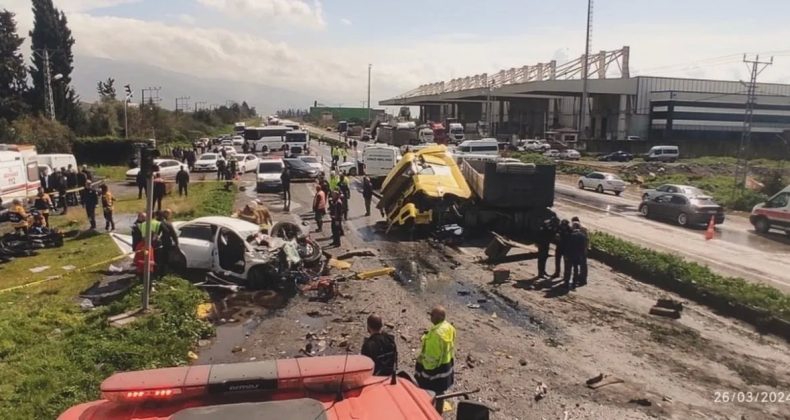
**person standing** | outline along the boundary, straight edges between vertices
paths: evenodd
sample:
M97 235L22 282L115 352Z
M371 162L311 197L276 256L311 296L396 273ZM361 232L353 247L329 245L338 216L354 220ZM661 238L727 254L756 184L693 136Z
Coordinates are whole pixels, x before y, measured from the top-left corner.
M186 159L187 165L191 172L194 168L195 163L197 159L196 152L193 150L189 151L188 151L186 155Z
M347 150L348 146L343 146L345 147L341 147L339 152L342 157L344 164L347 160L348 154L348 151Z
M415 377L420 388L433 391L437 396L445 393L454 384L454 361L456 330L446 319L446 312L443 306L438 305L431 310L430 315L432 326L422 338L422 344L421 351L417 359L415 371Z
M537 233L536 242L538 250L538 278L548 277L546 270L546 264L549 257L549 252L551 241L557 235L556 222L556 217L552 217L552 218L544 220Z
M168 266L174 251L178 249L178 239L176 231L170 220L172 217L172 212L169 208L165 210L157 213L157 218L160 223L160 243L159 247L155 248L155 259L158 263L156 272L158 277L161 278L166 274Z
M579 225L579 229L583 234L585 238L585 243L584 252L581 256L579 264L579 277L576 283L577 286L583 286L587 284L588 266L587 255L591 247L590 239L588 230L585 226L580 223L579 217L575 216L571 220L571 222Z
M44 219L46 227L50 227L49 221L50 211L53 207L52 201L48 194L45 191L43 187L38 187L38 193L34 201L34 208L41 214Z
M336 172L337 171L331 170L330 175L328 182L330 192L333 192L338 190L340 179Z
M291 175L290 170L286 165L283 169L281 176L281 181L283 197L284 207L285 211L289 210L291 202Z
M67 195L68 185L68 181L65 168L61 168L61 171L59 175L57 187L58 189L58 194L60 205L62 206L63 210L62 214L65 215L67 212L68 204Z
M153 203L156 207L156 211L161 211L162 200L166 194L167 189L165 181L161 176L162 175L158 172L154 174L153 187Z
M137 174L136 177L136 184L138 188L138 200L142 199L143 193L144 191L147 198L147 194L148 195L146 179L145 175L141 169Z
M88 180L85 185L83 201L83 204L85 208L87 217L90 224L90 229L95 230L97 226L96 223L96 208L99 204L99 196L95 189L92 188L92 182Z
M185 169L182 165L180 169L176 176L176 182L178 186L179 196L188 196L188 186L190 179L189 173Z
M80 171L76 173L76 177L77 187L80 189L78 193L79 197L79 201L84 207L84 202L86 190L85 189L88 179L84 172Z
M398 357L396 342L392 335L382 332L383 323L381 317L372 313L367 319L367 329L369 336L364 339L361 349L361 354L370 358L374 363L373 375L378 376L390 376L394 373Z
M313 201L313 209L317 226L316 232L322 232L323 222L323 218L326 213L327 203L327 196L319 184L316 188L316 192Z
M81 171L87 180L92 182L93 180L93 176L89 169L87 165L83 165Z
M369 176L365 175L363 178L362 189L362 194L364 199L365 211L366 211L365 216L370 216L371 214L370 208L373 195L373 185L371 180Z
M571 233L570 228L570 224L567 219L563 219L560 223L557 233L557 238L556 236L557 244L555 250L555 271L551 277L554 278L562 277L563 279L571 273L567 272L570 268L566 259L565 254L567 247L568 237ZM563 262L565 263L564 271L563 273L562 266Z
M12 204L8 211L9 215L9 221L11 222L16 234L17 233L27 234L30 220L30 216L25 209L20 199L13 199Z
M343 206L343 220L348 220L348 216L350 196L350 189L348 179L345 174L341 174L339 179L338 188L341 194L341 198Z
M565 285L568 290L578 287L581 280L580 275L580 266L586 252L586 245L587 239L585 234L581 231L581 227L579 223L575 222L572 225L571 232L568 237L568 245L566 249L567 256L571 269L571 275L566 274Z
M45 170L41 172L39 179L40 181L40 186L45 190L43 191L48 192L52 191L50 184L50 180L51 180L49 173L49 169L45 169Z
M105 220L105 230L110 231L115 231L115 225L113 217L114 204L115 200L107 185L103 184L101 187L101 201L103 213L103 216Z
M220 181L224 179L226 168L226 163L224 158L217 160L217 180Z
M340 239L343 234L343 227L342 225L344 213L344 206L343 204L344 200L341 193L338 191L332 191L332 199L330 205L331 231L332 235L332 246L336 247L340 247L341 243Z
M132 249L137 249L138 244L144 240L141 228L141 224L145 221L146 217L146 213L141 212L137 214L137 217L131 228L132 244Z

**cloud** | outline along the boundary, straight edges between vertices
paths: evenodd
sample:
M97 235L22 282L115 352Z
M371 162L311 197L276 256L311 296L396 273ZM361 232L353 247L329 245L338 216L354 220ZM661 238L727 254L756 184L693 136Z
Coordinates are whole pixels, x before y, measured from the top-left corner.
M342 18L341 21L341 23L348 26L352 25L352 21L350 19L346 18Z
M189 25L193 25L196 23L196 19L194 16L187 14L179 14L177 15L173 15L174 19L175 18L182 23Z
M319 0L315 0L312 5L303 0L196 0L202 5L219 11L227 16L240 19L250 17L283 19L289 22L306 23L318 29L327 26L323 16L322 4Z

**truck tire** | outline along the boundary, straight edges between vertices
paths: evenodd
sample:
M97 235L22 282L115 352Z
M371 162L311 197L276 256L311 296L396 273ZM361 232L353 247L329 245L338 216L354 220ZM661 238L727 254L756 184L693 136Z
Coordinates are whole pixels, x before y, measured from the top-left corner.
M756 232L764 234L767 233L770 229L770 224L767 218L763 217L760 217L755 220L753 224ZM787 231L788 235L790 235L790 231Z

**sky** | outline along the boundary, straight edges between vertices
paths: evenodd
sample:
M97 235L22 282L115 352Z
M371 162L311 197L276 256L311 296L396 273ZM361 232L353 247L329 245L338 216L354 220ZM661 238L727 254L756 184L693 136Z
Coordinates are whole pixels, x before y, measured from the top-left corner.
M258 83L298 92L327 105L361 106L366 97L368 64L372 64L372 104L427 83L555 60L560 64L583 54L587 3L583 0L403 0L386 2L367 0L54 0L55 6L66 12L75 38L74 56L95 57L136 65L143 64L191 76L211 78L217 84L224 80ZM658 2L639 0L599 0L595 2L592 51L613 50L629 45L631 53L631 74L737 80L748 79L747 67L742 62L743 54L775 55L774 63L760 75L760 81L790 83L790 27L786 21L790 13L790 2L783 0L753 0L747 4L732 0L665 0ZM16 12L21 34L26 35L32 23L29 0L1 0L0 7ZM96 96L95 91L77 92L90 101Z

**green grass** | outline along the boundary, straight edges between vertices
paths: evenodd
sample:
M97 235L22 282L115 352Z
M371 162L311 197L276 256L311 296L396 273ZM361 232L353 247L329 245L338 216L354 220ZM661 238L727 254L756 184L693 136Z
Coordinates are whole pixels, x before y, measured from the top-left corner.
M774 288L765 285L748 282L741 278L727 277L714 273L706 266L686 260L676 255L648 249L605 233L593 232L590 238L593 249L598 252L616 258L622 265L629 265L653 281L670 283L678 282L711 296L722 298L729 302L742 304L764 311L777 318L790 321L790 296Z
M171 209L174 213L174 218L181 220L211 215L231 215L236 189L232 187L231 191L224 190L224 182L200 182L189 184L189 197L179 197L176 189L163 199L162 207ZM145 197L139 200L136 196L120 197L116 203L114 210L116 214L134 214L145 209Z
M117 165L119 166L103 165L105 166L97 166L93 168L94 175L105 178L111 181L125 181L125 174L130 169L126 166Z
M105 261L118 255L119 251L107 235L85 234L67 240L62 248L41 250L38 256L18 259L0 267L0 289L44 279L49 276L63 274L61 278L0 294L0 378L0 419L51 419L71 405L98 398L100 382L114 372L187 364L187 354L198 339L212 334L212 326L196 318L197 304L207 301L208 297L185 280L169 277L158 284L150 300L156 311L123 328L109 327L107 320L109 316L139 307L141 288L137 287L121 301L84 313L77 304L76 296L99 278L99 271L108 265ZM227 191L217 182L192 185L190 199L176 204L181 218L198 217L213 214L231 214L236 188ZM68 226L73 224L75 215L84 217L84 212L71 212L65 217L54 216L53 225ZM28 268L48 264L50 269L40 274L31 274ZM60 267L71 264L84 269L67 272Z

